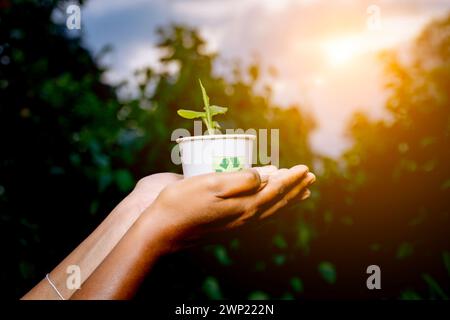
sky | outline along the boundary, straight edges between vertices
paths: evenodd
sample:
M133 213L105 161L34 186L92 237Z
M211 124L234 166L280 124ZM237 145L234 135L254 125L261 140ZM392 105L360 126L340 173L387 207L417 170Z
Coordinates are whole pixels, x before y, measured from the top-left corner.
M175 22L197 27L201 34L208 41L208 50L219 52L219 61L215 68L218 73L226 73L228 66L237 59L244 64L257 60L265 70L273 66L277 71L277 77L273 78L263 72L263 80L272 85L275 102L284 106L297 104L316 119L317 127L311 137L311 145L317 153L337 158L352 143L346 135L347 124L355 111L363 111L373 118L386 117L383 107L387 94L383 86L383 68L377 56L379 51L389 49L406 50L413 39L429 21L450 12L450 0L382 0L376 1L354 0L126 0L90 0L81 8L82 28L85 44L95 55L106 45L112 45L113 51L103 60L110 68L104 80L113 84L132 77L134 70L149 65L158 68L159 52L155 47L157 27L168 25Z

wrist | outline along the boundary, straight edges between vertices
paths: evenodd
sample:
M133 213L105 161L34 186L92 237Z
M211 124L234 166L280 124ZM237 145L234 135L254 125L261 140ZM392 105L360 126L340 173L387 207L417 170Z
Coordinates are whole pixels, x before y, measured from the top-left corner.
M141 209L139 202L135 198L131 192L128 196L127 196L113 209L112 214L118 216L123 216L127 217L132 216L138 216L142 213L143 209Z
M177 250L177 247L175 241L176 237L176 233L169 227L168 223L161 218L164 214L161 209L152 205L145 209L144 211L136 222L135 226L140 234L145 243L154 248L154 244L157 244L158 249L157 250L159 255L163 255L171 253Z

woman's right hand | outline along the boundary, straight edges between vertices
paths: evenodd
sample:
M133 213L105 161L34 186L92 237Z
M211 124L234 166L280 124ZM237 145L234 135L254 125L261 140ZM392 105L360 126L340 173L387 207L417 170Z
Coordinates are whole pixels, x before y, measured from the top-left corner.
M298 165L288 169L277 169L273 166L250 169L232 173L214 173L201 175L177 181L164 188L152 205L143 212L144 219L149 220L153 228L157 225L167 243L169 251L173 251L189 245L210 233L237 227L247 223L262 220L272 215L279 209L296 200L304 200L311 194L308 188L315 180L315 176L303 165Z

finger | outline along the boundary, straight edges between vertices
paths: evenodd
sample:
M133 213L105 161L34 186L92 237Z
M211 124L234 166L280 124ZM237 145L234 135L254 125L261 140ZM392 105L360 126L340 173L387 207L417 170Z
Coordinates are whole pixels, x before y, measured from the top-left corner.
M257 191L261 185L261 179L260 175L257 170L253 169L247 169L242 171L234 172L215 173L208 175L204 176L209 180L208 184L211 189L217 197L223 198L234 197L240 195L246 194L250 194Z
M271 203L277 202L279 200L283 198L286 193L299 184L304 181L308 173L309 168L303 165L293 166L291 169L280 169L277 174L270 177L267 186L262 190L258 194L255 204L258 207L262 207Z
M306 189L301 193L300 200L301 201L305 200L310 197L311 193L312 192L308 189Z
M315 177L312 173L308 173L306 178L297 186L291 189L282 199L278 201L272 206L268 209L262 214L260 215L258 219L264 219L272 215L282 208L284 207L294 200L300 195L300 200L304 200L308 198L311 194L310 190L306 188L311 185L315 181Z
M276 173L278 170L278 168L276 166L272 165L267 165L269 166L256 167L252 168L255 169L260 175L262 183L263 182L267 182L267 181L271 175L276 174Z
M308 179L305 176L308 169L306 166L297 166L290 169L280 169L275 176L270 177L267 186L262 190L255 194L242 197L231 198L227 199L227 204L232 208L240 208L246 213L240 217L244 220L255 219L269 208L282 199L293 187L297 187L295 193L296 195L309 183L312 176ZM285 190L280 190L279 184L281 183L285 184L281 187Z
M260 175L261 183L261 184L257 191L259 191L263 189L267 184L270 177L278 172L278 168L276 166L270 165L269 166L259 167L254 167L254 169L258 171Z

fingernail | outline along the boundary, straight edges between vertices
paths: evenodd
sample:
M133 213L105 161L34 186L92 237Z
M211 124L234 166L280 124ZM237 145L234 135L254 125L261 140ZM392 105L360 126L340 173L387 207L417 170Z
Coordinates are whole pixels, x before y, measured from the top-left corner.
M303 195L301 198L301 200L304 200L310 197L311 193L310 189L309 191L308 189Z
M292 168L294 168L298 170L303 171L307 174L309 172L309 168L305 165L296 165Z
M269 177L269 175L267 174L260 174L260 177L261 183L266 183L268 181Z

